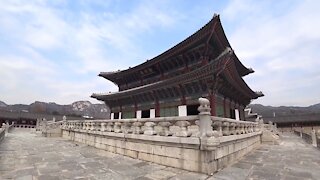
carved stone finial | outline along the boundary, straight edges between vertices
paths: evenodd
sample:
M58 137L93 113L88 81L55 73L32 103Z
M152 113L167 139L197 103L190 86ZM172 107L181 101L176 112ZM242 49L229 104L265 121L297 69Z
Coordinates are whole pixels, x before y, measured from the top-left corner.
M200 98L198 99L200 106L198 108L198 112L199 110L200 114L206 113L210 113L211 108L210 107L210 101L208 99L204 98Z

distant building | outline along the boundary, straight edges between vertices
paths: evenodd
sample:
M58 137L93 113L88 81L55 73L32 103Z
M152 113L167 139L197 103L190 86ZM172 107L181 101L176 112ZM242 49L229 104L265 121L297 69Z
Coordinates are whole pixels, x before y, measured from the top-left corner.
M35 128L36 124L38 119L41 120L45 119L49 121L54 121L52 120L59 121L63 120L63 115L54 115L48 114L34 113L22 111L12 111L0 110L0 128L2 124L7 122L10 124L14 123L14 127L33 128ZM81 119L85 119L81 117L68 116L67 118L68 120L72 120L77 119L77 120Z
M264 121L266 122L270 121L277 124L277 127L280 128L284 129L291 130L298 128L313 129L320 129L320 113L310 113L308 114L302 114L288 115L286 116L282 115L270 117L264 117Z
M244 120L244 109L252 100L264 95L260 92L253 92L244 81L242 77L254 72L253 70L244 66L238 59L230 45L226 37L220 21L219 15L215 15L208 23L192 35L178 44L161 54L139 65L126 70L111 72L102 72L98 75L105 78L119 86L119 92L99 94L94 93L91 97L105 102L111 109L111 119L141 118L175 116L185 116L198 114L197 110L199 97L205 97L210 100L211 112L213 116L225 117Z

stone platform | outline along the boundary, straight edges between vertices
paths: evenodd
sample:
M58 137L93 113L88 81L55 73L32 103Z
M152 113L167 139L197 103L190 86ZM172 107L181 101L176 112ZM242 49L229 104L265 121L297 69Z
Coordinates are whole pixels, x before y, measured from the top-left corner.
M88 146L83 144L77 143L60 138L50 138L40 137L35 134L30 132L30 129L20 129L11 131L0 145L0 179L22 179L27 180L35 179L39 180L62 179L164 179L215 179L219 180L254 179L320 179L320 151L305 143L299 137L292 134L285 134L279 145L263 145L258 149L243 158L238 162L211 176L182 170L159 165L111 153Z

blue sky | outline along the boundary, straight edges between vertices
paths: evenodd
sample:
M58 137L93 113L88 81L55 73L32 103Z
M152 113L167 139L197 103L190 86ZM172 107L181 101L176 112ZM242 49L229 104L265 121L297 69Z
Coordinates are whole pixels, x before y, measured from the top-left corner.
M200 1L182 0L157 0L153 1L143 0L57 0L53 1L45 0L0 0L0 100L10 104L19 103L29 104L36 100L64 104L68 104L78 100L89 100L94 103L98 102L89 97L93 92L99 92L118 91L115 85L96 75L102 71L112 71L135 66L163 52L186 38L200 28L211 19L214 13L219 13L225 31L231 45L242 62L248 67L252 67L256 72L247 76L245 80L253 90L262 90L266 96L252 102L267 105L293 105L306 106L320 102L320 62L318 58L320 54L320 10L320 1L297 0L269 1L242 0L229 1L207 0Z

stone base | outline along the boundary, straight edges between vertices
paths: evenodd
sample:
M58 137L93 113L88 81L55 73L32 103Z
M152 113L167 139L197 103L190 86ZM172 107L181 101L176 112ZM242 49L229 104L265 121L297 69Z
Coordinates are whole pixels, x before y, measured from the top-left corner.
M106 132L86 132L62 130L62 137L65 138L111 152L163 165L182 169L186 170L211 174L232 163L260 145L260 134L256 133L241 135L234 135L234 137L229 136L228 139L221 137L221 143L213 150L200 150L200 139L195 137L171 137L157 136L141 135Z

